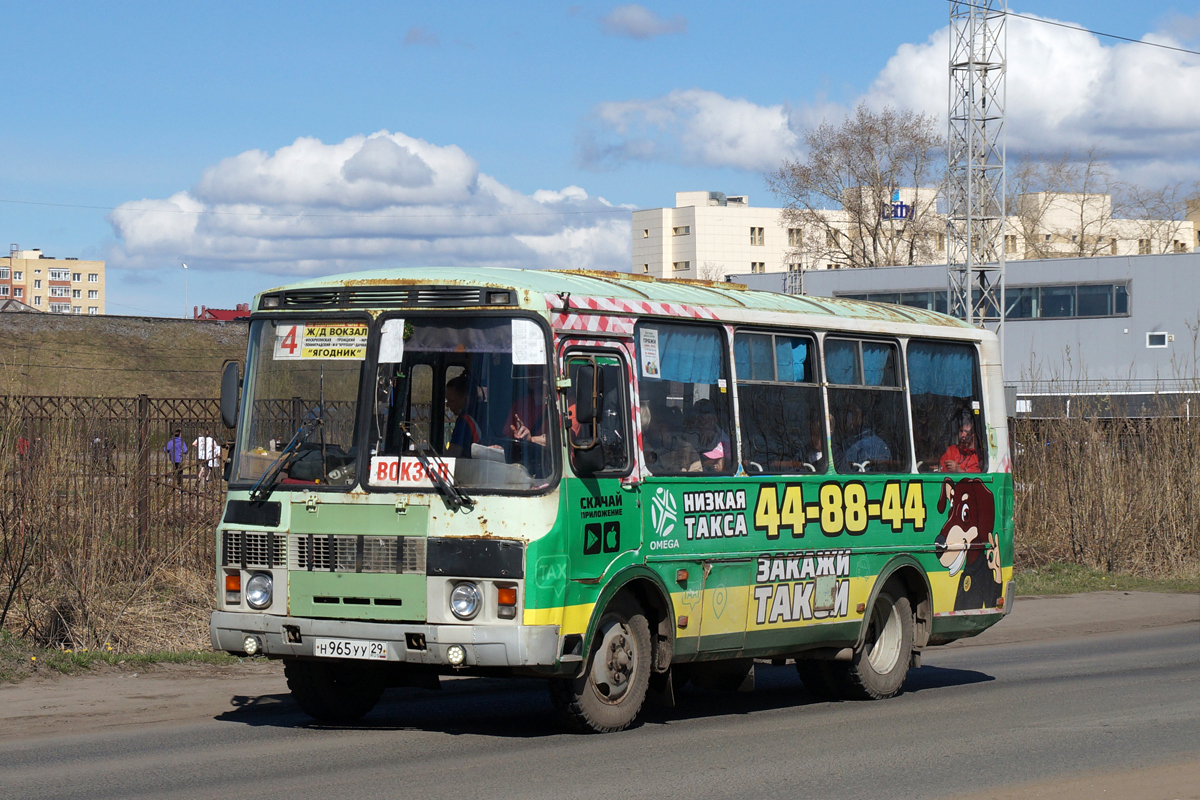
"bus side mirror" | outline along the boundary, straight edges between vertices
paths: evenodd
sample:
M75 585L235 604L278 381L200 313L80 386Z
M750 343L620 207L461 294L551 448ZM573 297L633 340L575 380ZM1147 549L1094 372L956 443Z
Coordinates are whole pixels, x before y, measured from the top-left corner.
M231 361L225 365L222 376L221 385L220 410L222 420L225 426L232 429L236 426L238 413L239 390L241 386L239 363Z
M594 364L587 363L579 366L576 372L574 380L575 396L575 410L576 420L582 425L589 425L595 420L596 369Z

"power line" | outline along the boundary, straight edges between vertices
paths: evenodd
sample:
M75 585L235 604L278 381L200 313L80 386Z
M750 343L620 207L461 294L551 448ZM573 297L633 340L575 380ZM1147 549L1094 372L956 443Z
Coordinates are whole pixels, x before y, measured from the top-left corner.
M1002 12L1004 16L1014 17L1033 22L1060 27L1070 30L1088 33L1097 36L1179 52L1192 55L1200 55L1200 51L1171 46L1093 30L1076 24L1069 24L1007 11ZM986 8L977 4L968 3L964 5L974 8Z

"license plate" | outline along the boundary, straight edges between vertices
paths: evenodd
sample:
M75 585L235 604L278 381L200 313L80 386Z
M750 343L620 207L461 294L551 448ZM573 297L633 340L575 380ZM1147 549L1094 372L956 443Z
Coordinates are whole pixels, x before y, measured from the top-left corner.
M317 656L374 660L387 660L388 647L385 642L344 639L315 638L313 642L313 654Z

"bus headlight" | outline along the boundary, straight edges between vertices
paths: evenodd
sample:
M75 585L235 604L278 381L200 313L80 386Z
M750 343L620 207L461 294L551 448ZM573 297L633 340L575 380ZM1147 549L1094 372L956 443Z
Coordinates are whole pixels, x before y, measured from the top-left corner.
M482 595L477 585L470 582L463 582L455 585L450 595L449 605L454 616L462 620L468 620L478 615L482 602Z
M270 575L265 573L255 573L247 582L245 586L245 598L248 605L256 610L260 610L269 606L272 601L272 579Z

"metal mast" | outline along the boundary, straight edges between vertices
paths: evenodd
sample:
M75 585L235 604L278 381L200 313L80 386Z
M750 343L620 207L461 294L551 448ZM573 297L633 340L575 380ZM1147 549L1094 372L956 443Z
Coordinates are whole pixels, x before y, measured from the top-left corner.
M950 0L950 29L947 203L947 250L949 282L949 313L975 325L985 325L1001 336L1004 307L1005 158L1004 130L1006 83L1006 0Z

